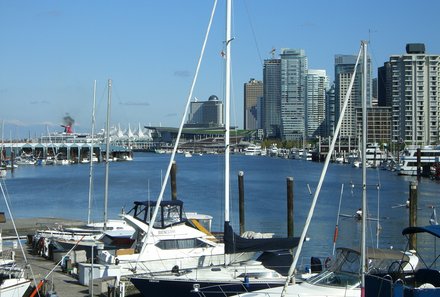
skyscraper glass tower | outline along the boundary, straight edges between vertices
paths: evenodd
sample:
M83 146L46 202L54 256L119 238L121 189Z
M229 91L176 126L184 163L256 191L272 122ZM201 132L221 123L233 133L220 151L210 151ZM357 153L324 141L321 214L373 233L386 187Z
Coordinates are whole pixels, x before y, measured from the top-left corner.
M300 140L305 138L305 124L306 120L305 116L305 84L308 67L307 58L303 49L282 49L281 52L281 107L281 138L284 140Z

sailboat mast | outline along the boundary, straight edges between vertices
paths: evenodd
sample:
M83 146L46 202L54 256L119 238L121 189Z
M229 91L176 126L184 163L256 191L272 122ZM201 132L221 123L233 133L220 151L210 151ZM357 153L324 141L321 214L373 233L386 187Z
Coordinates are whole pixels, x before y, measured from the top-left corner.
M107 215L108 201L108 189L109 169L110 147L110 133L109 135L110 129L110 117L111 95L112 81L110 78L108 81L108 99L107 108L106 129L106 157L105 178L104 199L104 231L108 230L107 229L108 213Z
M225 139L225 190L225 223L230 221L229 207L230 181L230 159L229 161L230 155L230 84L231 76L230 78L231 64L231 50L230 46L231 38L231 26L232 4L231 5L232 0L227 0L226 9L226 46L225 75Z
M362 217L361 258L361 296L364 297L365 295L365 274L367 270L366 253L366 224L367 210L366 183L366 153L367 131L367 64L367 41L362 41L363 62L362 81L362 191Z
M89 185L88 216L88 220L87 221L89 225L91 222L91 210L92 206L93 186L93 159L94 139L95 117L96 92L96 80L94 81L93 96L92 117L91 135L90 154L90 161L89 181Z

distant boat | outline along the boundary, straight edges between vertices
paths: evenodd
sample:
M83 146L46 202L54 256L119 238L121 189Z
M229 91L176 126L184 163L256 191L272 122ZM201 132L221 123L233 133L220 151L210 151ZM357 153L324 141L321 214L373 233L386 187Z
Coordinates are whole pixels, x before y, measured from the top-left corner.
M417 152L420 148L420 166L423 168L420 168L420 172L422 172L424 166L430 166L436 163L440 162L440 146L426 146L422 147L412 146L407 146L400 157L400 163L397 168L398 175L410 175L414 176L417 175Z
M252 145L250 145L244 149L244 154L250 156L254 156L263 154L262 153L262 149L260 145L250 144Z

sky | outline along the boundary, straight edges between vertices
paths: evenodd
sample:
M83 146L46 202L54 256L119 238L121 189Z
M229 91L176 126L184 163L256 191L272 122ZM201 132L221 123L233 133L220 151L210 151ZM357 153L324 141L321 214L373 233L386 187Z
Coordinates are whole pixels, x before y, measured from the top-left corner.
M107 80L112 79L110 114L110 125L134 130L140 125L178 127L182 119L215 0L132 0L128 1L114 0L41 0L37 1L0 0L0 118L4 140L38 136L62 130L63 118L68 117L74 120L74 132L90 132L94 96L93 85L96 80L96 129L105 128L108 95ZM233 5L233 22L231 50L232 72L231 125L243 128L243 85L251 78L262 79L264 59L271 58L271 49L277 58L282 48L304 49L308 59L309 69L324 69L333 81L334 58L336 54L358 54L361 40L368 40L375 78L377 70L391 55L404 54L406 43L424 43L428 54L440 54L439 21L440 0L388 0L384 1L328 0L303 1L285 0L234 0ZM191 99L207 100L212 94L224 99L224 60L221 55L225 37L225 0L218 0L213 22L198 76Z

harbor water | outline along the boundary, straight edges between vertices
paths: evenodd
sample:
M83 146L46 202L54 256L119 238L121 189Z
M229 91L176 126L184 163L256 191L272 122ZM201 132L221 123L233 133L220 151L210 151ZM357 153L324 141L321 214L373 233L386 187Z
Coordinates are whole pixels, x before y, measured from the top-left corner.
M294 181L294 225L295 235L300 237L324 163L258 156L248 156L233 154L231 158L231 223L238 231L238 171L244 171L245 217L245 229L260 232L271 232L284 237L287 233L287 178L292 177ZM28 218L53 217L71 219L87 220L89 193L90 167L86 164L49 166L21 166L7 176L2 182L14 218ZM341 164L330 164L322 188L307 236L309 240L304 244L303 257L324 256L332 253L334 231L337 223L340 232L335 246L359 246L361 223L352 217L362 204L361 169ZM407 240L401 235L401 230L409 224L409 209L403 206L409 197L409 186L411 181L416 181L415 177L398 176L395 172L367 168L367 191L369 224L367 238L369 246L378 246L384 248L405 249ZM213 216L213 231L222 231L224 219L224 155L194 155L190 159L179 153L176 157L177 169L177 197L184 202L186 211L208 214ZM135 153L133 161L109 163L108 218L117 218L122 209L129 211L134 201L157 200L169 162L170 154ZM418 225L428 225L433 206L438 206L440 183L423 177L418 184ZM101 221L103 217L105 163L95 163L93 167L93 186L92 213L94 221ZM432 241L428 241L419 236L419 249L432 250ZM163 199L171 199L169 181ZM5 201L2 208L6 212ZM378 225L380 230L377 237Z

